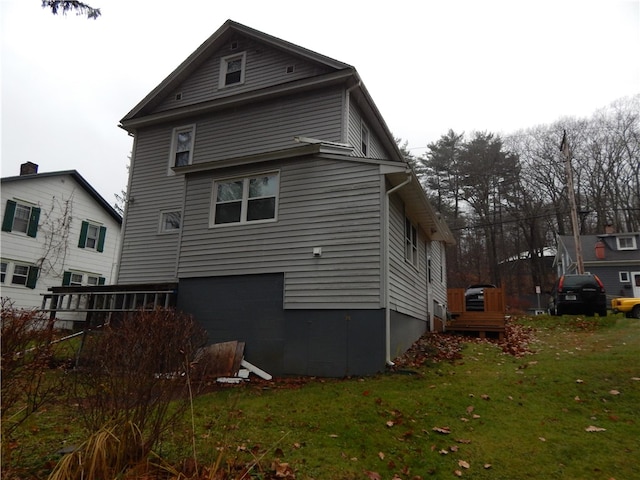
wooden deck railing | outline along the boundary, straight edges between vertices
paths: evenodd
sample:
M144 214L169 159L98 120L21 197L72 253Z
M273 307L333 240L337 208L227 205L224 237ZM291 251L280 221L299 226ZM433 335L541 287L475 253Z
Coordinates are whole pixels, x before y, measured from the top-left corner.
M448 331L456 331L477 332L480 337L484 338L487 332L496 332L501 339L504 335L506 320L506 307L504 295L504 291L500 288L488 288L484 290L484 311L467 311L464 293L466 289L448 289L447 293L448 301L448 306L452 319L446 327Z

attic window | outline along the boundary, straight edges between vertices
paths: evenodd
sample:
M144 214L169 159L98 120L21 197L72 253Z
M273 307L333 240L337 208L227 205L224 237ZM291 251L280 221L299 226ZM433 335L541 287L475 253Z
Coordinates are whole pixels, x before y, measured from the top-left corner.
M294 65L290 65L286 67L286 72L287 74L294 73L295 69Z
M227 56L221 59L220 71L219 88L224 88L230 86L244 83L246 54L243 52L239 54Z
M175 99L177 101L182 100L182 92L178 92L177 94L176 92Z
M636 240L635 236L620 236L616 237L618 250L637 250Z
M365 124L363 123L362 122L361 129L361 149L362 155L366 157L368 155L369 149L369 131Z
M234 42L231 42L230 46L230 50L236 50L238 47L238 42L236 41L232 41Z

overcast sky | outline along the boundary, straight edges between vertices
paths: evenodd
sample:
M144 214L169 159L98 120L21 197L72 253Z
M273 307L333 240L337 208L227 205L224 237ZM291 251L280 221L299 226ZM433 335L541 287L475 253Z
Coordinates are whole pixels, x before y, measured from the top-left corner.
M526 0L403 0L387 1L325 0L321 2L250 0L227 2L208 0L85 0L89 5L100 8L103 14L96 21L73 15L55 16L41 8L41 0L0 0L2 51L1 134L2 176L19 175L19 165L29 160L38 164L41 172L75 169L110 202L126 186L128 158L133 140L118 126L119 120L225 22L228 18L356 67L393 134L409 142L409 148L417 155L451 128L458 132L487 131L504 134L523 128L552 123L566 116L584 117L622 97L640 93L640 0Z

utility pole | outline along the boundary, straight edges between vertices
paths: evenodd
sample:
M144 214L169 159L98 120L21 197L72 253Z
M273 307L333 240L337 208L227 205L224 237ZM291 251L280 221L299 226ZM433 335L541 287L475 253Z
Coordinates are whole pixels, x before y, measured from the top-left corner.
M570 204L572 228L575 245L577 268L577 274L584 274L584 266L579 231L577 208L575 197L569 145L566 134L566 130L564 130L560 150L565 158L565 164L567 180L568 194Z

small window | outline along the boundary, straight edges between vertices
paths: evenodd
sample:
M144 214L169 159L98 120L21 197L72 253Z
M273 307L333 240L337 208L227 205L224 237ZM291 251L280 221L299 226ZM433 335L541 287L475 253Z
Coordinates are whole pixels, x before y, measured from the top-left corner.
M99 285L100 277L91 275L88 275L87 278L87 285L92 286L94 286Z
M22 285L26 286L29 272L29 267L24 265L14 265L14 267L11 284L16 285Z
M428 283L432 283L432 264L430 256L427 260L427 275Z
M258 221L272 220L276 219L276 208L279 185L279 173L269 173L246 178L223 180L214 182L212 216L211 225L217 225L233 223L242 223Z
M636 242L636 238L633 236L616 236L617 242L618 250L637 250Z
M405 257L407 261L417 268L418 266L418 244L417 229L411 222L408 218L405 218Z
M362 122L361 129L361 150L362 154L366 157L369 153L369 131L365 124L363 123Z
M245 65L246 53L242 53L228 56L221 58L219 87L221 88L244 83L245 75Z
M181 211L167 211L161 212L160 225L160 232L176 232L180 230L181 226Z
M286 73L289 74L294 73L295 69L295 67L294 65L290 65L286 67Z
M238 43L237 41L233 41L232 43L231 41L230 48L232 50L236 50L238 47Z
M8 263L3 261L3 262L0 263L0 283L4 283L6 278L7 273Z
M12 200L8 200L6 204L5 212L2 224L2 230L8 232L18 232L23 233L31 237L36 237L40 213L40 208L35 206L30 205Z
M88 221L83 221L81 225L81 230L78 245L79 248L93 249L99 252L103 252L107 228Z
M177 94L176 92L175 99L177 101L182 100L182 96L183 96L182 92L178 92Z
M70 279L69 285L72 286L82 286L83 276L82 274L74 273L72 273Z
M169 160L169 174L173 174L172 168L186 166L192 164L193 156L193 149L195 134L195 125L190 125L173 129L171 149Z
M630 283L630 277L629 272L619 272L619 281L622 283Z

